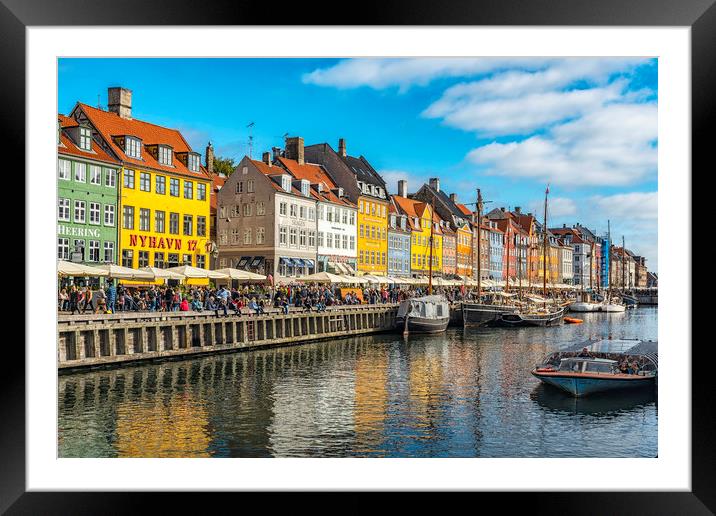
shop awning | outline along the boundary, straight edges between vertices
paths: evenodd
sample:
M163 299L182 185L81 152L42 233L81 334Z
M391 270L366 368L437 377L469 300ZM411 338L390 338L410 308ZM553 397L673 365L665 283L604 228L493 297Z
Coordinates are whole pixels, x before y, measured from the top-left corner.
M348 274L353 275L357 274L356 273L355 269L349 264L345 263L347 264L342 264L346 269Z
M251 268L256 268L260 266L264 261L265 258L261 256L257 257L255 257L252 261L250 265Z
M292 259L294 266L299 267L305 267L306 265L303 259L297 258L292 258Z
M237 265L237 268L242 268L246 267L249 262L252 258L253 257L247 256L242 256Z
M315 268L315 264L314 260L308 259L304 259L303 261L305 266L309 268Z

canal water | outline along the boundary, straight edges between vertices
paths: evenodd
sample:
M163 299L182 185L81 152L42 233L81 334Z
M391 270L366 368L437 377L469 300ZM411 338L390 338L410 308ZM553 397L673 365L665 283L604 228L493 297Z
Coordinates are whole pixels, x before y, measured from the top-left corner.
M655 391L589 397L577 400L536 380L529 371L546 353L592 337L657 339L657 309L646 307L620 314L580 314L585 324L546 328L505 329L455 328L438 337L385 334L280 348L61 375L59 379L59 416L58 453L60 457L655 457L657 453L657 401Z

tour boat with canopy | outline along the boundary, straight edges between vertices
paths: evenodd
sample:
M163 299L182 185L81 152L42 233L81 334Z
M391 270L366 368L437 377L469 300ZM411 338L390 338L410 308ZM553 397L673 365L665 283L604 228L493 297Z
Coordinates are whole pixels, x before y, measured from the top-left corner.
M606 339L577 344L564 350L552 353L533 369L532 374L546 384L554 386L578 397L594 393L623 389L630 389L656 386L658 370L658 343L654 341L626 340Z

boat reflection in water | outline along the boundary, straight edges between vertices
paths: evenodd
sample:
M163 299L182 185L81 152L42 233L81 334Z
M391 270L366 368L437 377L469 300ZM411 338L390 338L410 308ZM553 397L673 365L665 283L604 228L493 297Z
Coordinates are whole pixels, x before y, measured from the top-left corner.
M622 414L627 414L636 409L652 406L658 406L658 397L655 389L640 389L625 391L618 396L607 393L596 393L587 397L574 397L566 396L561 392L544 384L539 384L530 395L531 400L537 403L541 408L560 413L579 415L604 416L612 416L616 417Z

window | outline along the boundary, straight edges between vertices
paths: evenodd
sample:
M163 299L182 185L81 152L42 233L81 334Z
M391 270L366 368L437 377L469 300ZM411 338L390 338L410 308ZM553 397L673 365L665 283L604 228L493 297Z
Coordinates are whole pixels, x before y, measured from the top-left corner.
M70 200L65 198L58 198L58 220L65 221L70 221Z
M179 179L171 178L170 179L170 195L175 197L179 197Z
M309 195L310 182L306 180L301 180L301 191L302 195L308 197Z
M58 238L58 259L69 260L69 239L65 238Z
M141 142L139 139L127 136L125 143L125 152L127 156L134 158L141 159Z
M100 211L101 207L100 203L91 202L89 212L89 224L100 225Z
M326 208L327 221L332 222L333 220L333 208L329 206Z
M361 199L359 202L359 212L362 213L364 212L363 202Z
M308 220L310 221L314 221L315 219L315 209L312 207L311 206L308 210Z
M249 228L245 228L244 231L243 243L246 244L251 244L252 230Z
M301 219L305 219L307 215L307 211L305 206L300 206L299 211L299 218Z
M287 228L285 227L280 227L279 236L279 243L282 247L287 245Z
M318 206L318 220L324 220L324 206L320 204Z
M101 185L101 167L94 165L90 165L90 184L99 185Z
M236 193L238 194L243 193L243 188L244 184L243 181L239 181L236 185Z
M80 127L79 132L79 136L80 148L84 150L91 150L91 140L92 142L91 134L91 130L87 127Z
M184 215L183 224L183 234L187 236L191 236L193 233L193 216L191 215Z
M265 229L262 227L256 229L256 244L263 244L265 239Z
M219 234L219 236L220 244L224 245L227 244L228 240L228 236L226 230L221 230Z
M206 184L204 183L198 183L197 186L197 200L203 201L206 200Z
M160 233L165 233L165 212L163 211L155 210L155 232Z
M163 252L155 252L154 257L154 267L159 268L164 268L165 266L165 256Z
M128 188L133 189L134 187L134 170L125 170L123 184L125 188Z
M290 228L289 237L289 242L290 246L295 247L297 244L297 229L295 228Z
M106 177L105 185L108 187L112 187L113 189L116 185L116 170L114 169L106 169L105 179Z
M349 224L351 225L355 225L355 216L356 216L355 212L350 211Z
M328 248L332 248L333 246L333 233L329 233L326 233L326 247Z
M205 268L206 263L205 262L206 257L203 255L197 255L196 258L196 266L199 268Z
M290 207L290 216L295 218L296 216L297 218L297 205L295 204L291 204Z
M364 227L362 223L359 227L359 234L362 239L364 236Z
M86 164L82 163L75 163L75 181L78 182L85 183L86 181L86 171L87 167Z
M168 266L170 267L174 267L179 265L179 255L176 253L169 253L168 256Z
M234 244L238 244L239 242L239 229L237 228L232 228L232 234L231 243Z
M324 233L319 231L318 234L318 245L319 247L323 247L324 245Z
M114 263L114 242L104 242L104 262L110 263Z
M281 202L280 205L280 215L281 215L285 216L287 213L287 203L285 202Z
M84 253L85 245L85 241L80 239L75 239L73 242L73 250L80 253L80 259L83 260L85 255Z
M122 266L132 268L133 266L133 250L124 249L126 250L122 250Z
M197 236L201 236L202 237L206 236L206 217L204 216L197 216Z
M150 231L150 210L148 209L140 208L140 218L139 231Z
M188 157L188 167L191 171L198 172L199 170L199 155L197 154L191 153Z
M89 252L88 261L99 262L99 251L100 247L99 245L99 241L95 240L89 240Z
M179 214L177 213L170 213L170 222L169 233L172 234L179 234Z
M184 184L184 198L189 199L193 199L193 182L189 181L185 181Z
M257 202L256 205L256 215L259 216L265 215L265 206L264 202Z
M70 179L71 171L71 165L70 161L63 159L58 159L58 179L68 180Z
M308 236L308 246L311 247L315 247L316 241L316 235L315 231L309 231Z
M158 194L162 194L162 195L166 193L166 176L156 175L155 178L155 192Z
M138 267L147 267L149 264L149 252L147 251L138 251Z
M219 209L219 217L223 218L226 217L226 207L224 206L220 206Z
M244 203L246 204L243 204L243 215L246 216L251 216L252 214L252 205L248 203Z
M148 192L151 191L151 178L149 173L144 172L140 172L139 176L140 182L140 190Z
M231 207L231 211L230 216L233 217L238 217L240 214L239 206L238 205L234 205Z
M79 223L85 223L85 202L76 200L74 204L74 222Z
M353 250L355 249L355 236L351 235L349 239L349 241L350 249Z
M361 250L359 256L359 263L364 263L364 252L365 251Z
M123 206L123 225L124 229L134 229L134 207L130 206Z
M299 244L301 247L305 247L307 243L307 235L306 230L302 229L301 229L299 233Z
M165 146L159 146L158 151L159 163L165 165L172 166L172 148Z
M341 221L343 224L347 224L348 222L348 210L341 210Z
M281 181L282 189L287 192L291 192L291 176L287 175L282 175Z
M342 247L343 249L347 249L348 247L348 235L344 235L346 234L342 235Z
M253 193L254 191L254 181L255 180L251 179L247 181L247 192L249 193Z

